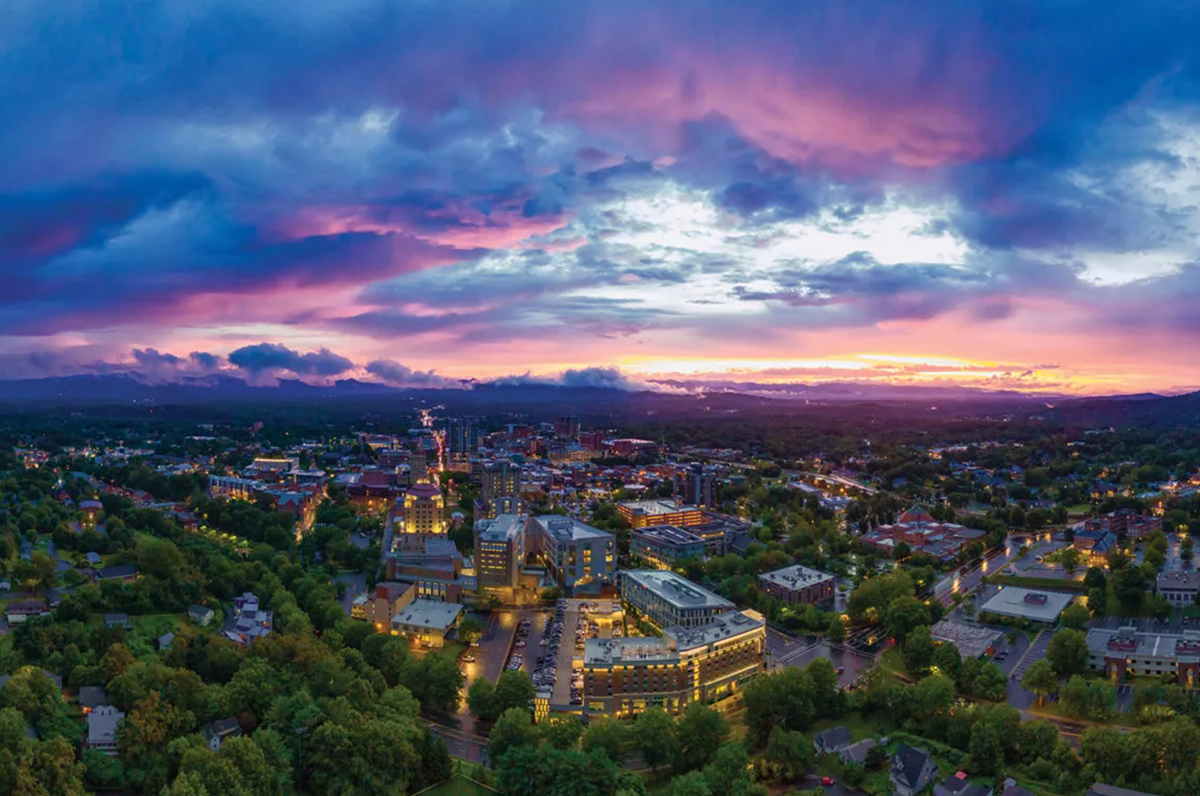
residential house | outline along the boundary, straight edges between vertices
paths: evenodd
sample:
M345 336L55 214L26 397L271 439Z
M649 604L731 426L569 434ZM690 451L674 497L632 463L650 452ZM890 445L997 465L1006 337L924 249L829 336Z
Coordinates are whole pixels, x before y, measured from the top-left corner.
M209 745L211 751L216 753L224 742L230 738L243 736L243 732L236 718L229 717L211 722L203 727L201 731Z
M164 634L156 639L156 648L161 652L169 650L173 642L174 636L174 632L169 632Z
M94 582L115 581L130 583L137 579L138 574L137 567L133 565L115 565L98 569L93 571L91 577Z
M10 626L22 623L31 617L39 617L48 612L49 608L45 602L37 600L18 600L8 604L5 610L7 622Z
M126 715L112 705L100 705L86 715L87 733L85 744L87 748L96 749L108 755L117 755L116 743L118 726Z
M890 775L896 793L900 796L915 796L926 788L933 780L937 773L937 766L927 752L921 749L902 744L897 750L893 758Z
M94 567L102 563L102 557L99 553L93 552L89 552L85 554L85 559L88 563L90 565Z
M104 615L104 622L107 628L111 628L122 627L120 628L132 629L132 623L127 614L121 613L109 613Z
M81 686L78 692L78 703L82 713L86 716L99 707L109 704L109 698L105 689L99 686Z
M991 788L977 783L972 783L965 772L959 771L952 775L942 782L936 785L934 789L934 796L989 796Z
M838 726L814 735L813 741L814 751L817 755L838 753L853 742L849 729L845 726Z

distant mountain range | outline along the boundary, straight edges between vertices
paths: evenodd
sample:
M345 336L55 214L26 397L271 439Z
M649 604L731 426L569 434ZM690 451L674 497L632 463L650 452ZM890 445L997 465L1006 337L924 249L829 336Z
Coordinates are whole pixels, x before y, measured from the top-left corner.
M634 391L605 387L565 387L546 384L474 384L472 389L456 390L401 388L349 379L322 386L285 378L270 386L257 386L235 377L222 375L188 378L165 384L151 383L137 373L0 381L0 404L20 409L152 404L166 406L332 403L396 409L416 403L446 405L447 411L474 412L570 411L587 414L684 415L732 412L799 412L808 408L871 405L893 417L906 413L975 414L1013 413L1042 416L1076 426L1200 424L1200 392L1169 397L1151 393L1082 398L1011 391L989 391L971 387L906 385L847 382L811 384L771 384L751 382L695 382L675 379L655 383L662 391Z

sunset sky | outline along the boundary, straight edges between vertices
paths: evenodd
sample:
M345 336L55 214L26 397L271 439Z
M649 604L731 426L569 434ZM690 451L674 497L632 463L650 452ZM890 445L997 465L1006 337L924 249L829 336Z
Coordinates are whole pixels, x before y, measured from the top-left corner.
M660 377L782 382L860 379L1086 393L1200 390L1200 5L1193 2L898 2L726 0L254 0L117 3L11 0L0 33L0 379L133 370L158 381L225 371L255 380L361 378L415 386L458 386L458 379L517 376L634 385Z

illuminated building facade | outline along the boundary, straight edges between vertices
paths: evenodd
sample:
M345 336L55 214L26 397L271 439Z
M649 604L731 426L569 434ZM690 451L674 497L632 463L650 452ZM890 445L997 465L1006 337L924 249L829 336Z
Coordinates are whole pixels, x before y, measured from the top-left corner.
M633 638L589 639L586 644L583 663L584 681L584 715L620 716L638 713L648 708L660 708L672 714L680 712L691 702L713 702L737 693L746 681L764 671L765 623L760 615L751 611L727 611L696 627L667 627L661 638Z
M669 571L649 570L622 570L619 577L620 593L622 600L661 628L676 626L685 627L697 627L707 624L720 614L734 610L734 603Z
M689 558L703 558L707 548L707 541L698 535L687 530L671 526L654 526L630 532L630 554L656 569L670 569L683 560Z
M702 525L706 522L704 512L699 505L681 505L669 500L644 500L642 501L625 501L617 504L618 513L628 522L631 528L638 529L652 526L667 525L684 528Z
M523 518L517 514L502 514L493 519L477 520L474 527L474 547L473 560L480 590L511 590L518 586L520 568L525 556L525 536Z
M525 535L532 551L540 555L550 575L569 595L578 589L595 590L611 582L616 570L616 544L614 535L592 527L573 518L559 515L528 517L525 524Z
M428 536L443 536L448 532L444 512L444 497L439 487L431 483L418 483L408 489L403 497L402 534L407 535L416 534Z

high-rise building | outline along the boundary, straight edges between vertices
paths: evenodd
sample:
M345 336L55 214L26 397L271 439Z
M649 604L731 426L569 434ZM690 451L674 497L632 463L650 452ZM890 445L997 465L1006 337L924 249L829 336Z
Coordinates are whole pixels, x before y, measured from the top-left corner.
M481 591L513 589L517 587L522 563L525 556L525 531L523 517L516 514L503 514L493 519L477 520L474 527L474 550L473 557L478 585Z
M481 474L481 497L486 501L507 497L519 497L521 485L521 467L508 460L503 459L485 464Z
M715 469L699 464L694 464L687 467L681 468L675 473L674 482L674 494L677 500L683 504L700 506L706 508L714 508L717 503L716 491L717 483L717 474Z
M426 536L445 536L448 531L444 514L444 497L439 487L435 484L425 482L415 484L407 490L404 496L401 521L397 536L411 537L415 535Z
M578 589L593 590L611 582L616 569L615 559L616 551L615 537L609 533L592 527L573 518L559 515L544 515L528 518L525 531L531 549L540 555L550 574L568 595Z
M564 439L573 439L580 433L580 422L578 418L574 416L564 416L556 420L554 430L555 436Z
M469 469L469 459L478 451L478 429L473 418L452 418L449 422L445 435L445 452L447 460L447 464L451 469L464 471Z

